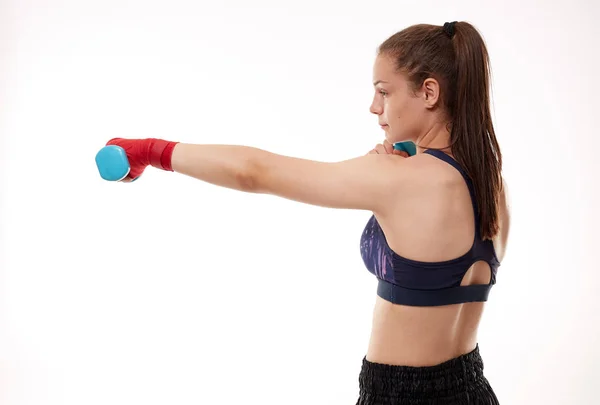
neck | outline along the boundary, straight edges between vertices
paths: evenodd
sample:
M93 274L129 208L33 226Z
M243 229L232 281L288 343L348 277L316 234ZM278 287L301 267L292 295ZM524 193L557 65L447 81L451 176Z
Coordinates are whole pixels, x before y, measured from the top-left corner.
M440 149L444 152L452 155L452 149L450 146L451 136L449 128L447 127L445 123L434 123L426 133L418 138L415 142L417 146L417 154L423 152L429 148Z

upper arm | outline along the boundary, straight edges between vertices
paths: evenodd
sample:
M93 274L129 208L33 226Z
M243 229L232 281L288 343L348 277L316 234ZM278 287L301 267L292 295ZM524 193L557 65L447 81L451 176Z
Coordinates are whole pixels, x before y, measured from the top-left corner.
M309 204L332 208L358 209L381 213L390 205L390 201L398 195L398 190L402 185L404 180L409 178L407 160L400 156L371 154L339 162L329 163L279 155L268 152L258 162L254 162L251 175L252 192L271 194Z

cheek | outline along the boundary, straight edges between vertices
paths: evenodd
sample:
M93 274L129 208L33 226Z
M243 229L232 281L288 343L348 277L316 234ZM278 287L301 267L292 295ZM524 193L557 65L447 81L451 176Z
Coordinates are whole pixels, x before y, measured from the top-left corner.
M398 114L398 108L395 104L394 101L386 100L384 102L384 114L385 122L386 122L391 125L397 120Z
M403 102L397 103L390 103L388 111L388 117L390 120L390 124L395 124L398 128L400 130L404 132L408 131L412 131L414 127L419 125L420 117L418 109L410 100L403 100Z
M387 103L385 110L386 120L389 123L390 127L394 127L398 128L402 127L405 122L406 116L403 106L397 102L391 101Z
M417 123L413 112L409 103L392 102L394 101L388 103L387 108L385 111L386 115L386 121L389 125L389 129L387 135L394 142L400 142L412 138Z

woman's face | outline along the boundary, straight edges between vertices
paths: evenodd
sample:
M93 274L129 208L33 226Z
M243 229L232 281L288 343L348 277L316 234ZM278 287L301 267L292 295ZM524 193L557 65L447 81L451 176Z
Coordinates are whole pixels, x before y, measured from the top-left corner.
M406 141L415 141L426 132L427 122L428 117L426 116L427 104L423 102L425 98L423 93L418 90L415 95L405 75L396 72L393 60L385 55L379 55L374 63L373 80L375 88L374 98L370 108L370 112L377 115L379 123L384 130L386 139L391 143Z

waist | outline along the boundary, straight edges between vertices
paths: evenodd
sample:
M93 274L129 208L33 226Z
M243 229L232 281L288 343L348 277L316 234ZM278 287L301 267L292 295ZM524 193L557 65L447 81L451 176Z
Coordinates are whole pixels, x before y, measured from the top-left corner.
M414 366L418 367L435 365L469 352L476 346L478 325L483 312L484 303L471 303L467 304L437 307L420 307L396 305L377 296L373 316L371 334L366 358L370 361L387 364Z

